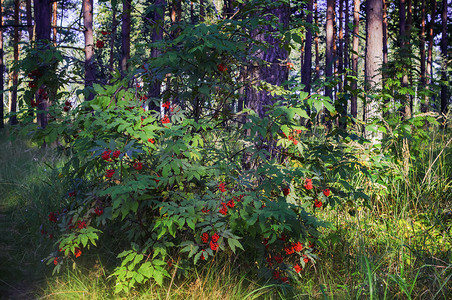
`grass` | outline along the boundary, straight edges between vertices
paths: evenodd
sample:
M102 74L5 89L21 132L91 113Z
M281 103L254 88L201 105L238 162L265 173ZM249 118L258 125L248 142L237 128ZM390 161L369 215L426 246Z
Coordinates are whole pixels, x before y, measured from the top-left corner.
M319 212L317 216L331 222L335 229L324 229L318 264L304 271L302 281L291 288L259 281L251 272L246 272L227 262L218 262L201 267L187 276L175 276L165 281L162 287L150 283L126 295L127 299L446 299L452 298L452 211L452 161L451 134L435 128L432 132L432 142L419 145L412 159L408 176L403 177L397 163L391 162L389 169L373 169L374 174L382 173L371 181L358 176L352 184L366 187L371 199L368 206L345 206L334 210L326 209ZM64 206L64 179L58 176L58 169L62 161L51 149L40 149L26 140L8 141L7 132L3 131L0 137L0 253L0 295L11 298L70 299L107 299L122 298L113 294L114 280L106 276L115 263L114 258L102 254L115 244L115 240L106 241L104 248L95 250L73 270L69 267L59 274L52 277L51 268L41 261L55 248L48 235L52 228L44 228L49 232L43 235L40 231L46 223L48 213Z

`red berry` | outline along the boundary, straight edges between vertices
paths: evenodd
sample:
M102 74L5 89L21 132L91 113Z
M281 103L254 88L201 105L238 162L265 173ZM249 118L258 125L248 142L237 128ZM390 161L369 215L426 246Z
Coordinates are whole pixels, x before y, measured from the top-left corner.
M290 189L288 188L284 188L283 191L284 196L286 196L290 194Z
M103 48L104 46L104 42L101 40L97 40L96 43L96 47L99 48Z

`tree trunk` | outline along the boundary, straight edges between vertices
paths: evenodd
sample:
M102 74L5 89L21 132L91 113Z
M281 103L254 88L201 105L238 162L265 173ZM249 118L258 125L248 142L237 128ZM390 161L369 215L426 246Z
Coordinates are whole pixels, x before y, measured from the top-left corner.
M53 38L53 44L55 48L57 45L57 1L55 0L52 5L52 18Z
M337 34L338 38L338 74L337 76L339 76L338 91L341 93L343 90L343 70L344 66L343 64L344 58L343 54L344 50L344 45L343 26L344 0L339 0L339 16L338 20L339 24L339 33Z
M93 0L83 0L83 15L84 21L85 55L85 88L92 87L95 80L94 54L94 47L93 24ZM94 98L94 94L90 91L86 99L87 100L91 100Z
M182 5L181 0L172 0L171 10L170 13L170 17L172 25L179 25L176 30L176 32L175 30L176 36L180 34L181 30L180 25L180 23L182 19Z
M407 4L406 0L399 0L399 19L400 21L399 26L400 46L400 50L402 58L404 64L403 73L401 80L401 87L405 90L408 86L408 69L409 35L410 23L407 19L406 12L407 14ZM405 95L402 95L401 101L402 109L402 119L410 118L411 114L408 94L405 91ZM408 0L408 12L412 11L411 10L411 1Z
M121 63L120 65L123 76L127 72L128 68L128 62L130 58L130 38L131 24L130 11L131 7L130 0L123 0L122 26L122 48Z
M163 40L163 32L161 28L164 24L164 11L165 11L164 7L167 1L163 0L155 0L155 8L153 12L153 17L152 17L156 24L154 25L152 33L152 42L157 42ZM149 97L150 98L149 109L159 111L160 107L161 106L155 103L160 101L161 85L161 81L154 78L150 84ZM161 55L160 50L156 48L151 48L151 58L155 59ZM153 74L150 75L153 76Z
M14 32L13 43L14 61L17 62L19 61L19 44L20 40L19 25L19 21L20 1L16 0L14 2ZM17 99L18 77L18 73L17 69L14 69L12 75L12 84L13 84L10 102L10 113L12 114L10 117L10 125L14 125L18 124L16 116L14 115L17 111Z
M345 7L344 36L344 67L346 74L347 72L348 67L349 68L350 59L349 58L349 52L350 34L349 27L350 15L349 0L345 0ZM345 76L344 81L344 86L348 85L347 84L347 76Z
M48 46L50 41L51 33L51 4L50 0L34 0L34 5L35 27L36 41L37 47L40 52L44 52L48 50ZM38 111L41 111L37 115L38 127L44 128L48 125L49 115L48 113L51 103L48 97L44 97L43 95L38 93L36 100L38 104ZM48 66L44 65L41 65L40 68L43 73L48 71ZM44 85L39 87L46 91L46 86Z
M316 73L315 78L317 81L320 77L320 61L319 42L319 34L317 30L315 32L315 39L314 37L315 45L315 75ZM316 28L319 28L318 13L318 0L315 0L315 12L314 16L315 18L315 22Z
M433 55L434 33L434 29L436 13L436 0L431 0L431 14L430 21L428 27L428 46L427 57L426 76L426 80L429 79L429 83L433 85L432 70L432 59ZM426 96L425 99L425 104L428 108L429 105L428 96ZM429 89L429 87L427 84L426 88Z
M301 76L302 83L304 86L304 91L310 94L311 86L311 79L312 57L312 29L308 26L307 28L305 42L305 47L304 60L302 65ZM309 0L307 8L308 13L306 21L307 23L312 25L313 21L313 0Z
M425 46L426 38L425 40L426 28L426 13L425 0L422 0L421 5L421 26L420 45L419 43L420 51L420 78L421 100L421 112L424 113L428 111L428 107L426 104L426 96L425 92L426 84L426 57Z
M199 3L200 9L200 20L202 23L205 19L205 15L204 0L200 0L200 5Z
M386 0L383 0L383 65L386 65L388 62L388 24L387 5Z
M441 87L441 111L443 114L447 114L448 106L448 86L444 83L448 81L447 76L447 69L448 55L447 50L448 40L447 21L447 17L448 9L447 0L442 0L442 13L441 17L442 21L442 30L441 49L443 60L441 70L441 78L442 82Z
M3 91L4 89L4 73L3 50L4 46L3 45L3 0L0 0L0 90ZM4 98L3 93L0 93L0 128L4 128Z
M110 79L112 78L114 70L114 48L116 35L117 27L117 20L116 16L117 10L117 2L112 8L112 29L110 37L110 48L109 63Z
M194 5L193 1L190 1L190 22L193 26L195 23L194 7Z
M255 55L257 58L269 63L269 66L261 66L254 62L250 69L249 73L254 85L260 80L267 82L271 84L280 86L288 77L288 69L285 63L288 58L288 54L281 44L281 40L272 36L278 29L268 25L265 25L259 34L253 34L256 41L263 41L269 45L268 49L260 52ZM266 111L265 106L273 104L275 100L267 91L256 91L255 87L251 86L247 90L247 101L248 107L258 113L259 117L264 117ZM262 13L263 15L271 13L272 14L279 19L279 24L282 24L284 29L288 28L290 13L290 8L286 5L282 5L276 8L267 9Z
M358 68L359 34L360 9L360 0L354 0L354 10L353 15L354 19L353 40L352 66L352 72L354 77L352 84L352 92L353 90L351 101L351 113L354 118L357 118L357 107L358 85L358 79L357 81L358 73Z
M26 0L26 12L27 26L29 42L33 40L33 26L32 22L33 18L32 11L31 0Z
M369 94L374 93L380 89L381 89L382 77L381 73L379 70L382 64L383 54L383 0L371 0L366 2L366 41L365 74L366 88ZM364 108L363 119L365 121L369 118L377 116L378 104L374 102L368 97L366 105Z
M233 0L224 0L224 18L230 18L234 13L233 4Z
M387 66L388 62L388 24L387 5L386 0L383 0L383 66ZM385 119L389 117L389 112L388 105L390 100L385 98L384 101L383 114L383 118ZM382 77L383 87L385 87L386 77L387 77L383 71L382 73Z
M333 70L333 51L334 46L333 42L334 36L333 38L334 32L334 12L335 0L327 0L326 23L326 62L325 69L326 81L332 80ZM325 87L325 96L332 98L332 91L331 87Z

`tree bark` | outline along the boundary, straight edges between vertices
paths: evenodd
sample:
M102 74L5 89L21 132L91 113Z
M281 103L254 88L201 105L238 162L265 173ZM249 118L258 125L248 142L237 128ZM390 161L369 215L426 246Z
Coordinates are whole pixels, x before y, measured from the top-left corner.
M350 33L349 27L350 15L349 0L345 0L345 19L344 38L344 67L346 70L349 66L350 61L349 57L349 53ZM347 78L345 77L344 81L344 85L347 85Z
M172 0L171 10L170 13L171 21L172 25L180 25L180 23L182 19L182 5L181 0ZM178 26L175 32L176 34L176 36L180 34L181 30L182 29Z
M436 4L436 0L431 0L431 14L430 21L428 27L428 46L427 57L426 76L426 80L428 79L430 84L433 84L432 71L432 59L433 55L434 33L434 29L436 13L436 8L437 8ZM428 102L429 97L426 97L425 105L428 107L429 105L429 100ZM429 89L429 87L427 84L426 88Z
M16 0L14 2L14 22L15 28L14 26L13 48L13 52L14 61L17 62L19 61L19 44L20 40L19 25L19 21L20 1ZM12 90L10 102L10 111L11 115L9 120L11 125L15 125L19 123L18 122L16 116L14 115L17 111L17 99L18 77L18 73L17 69L14 69L12 75Z
M404 66L401 81L401 87L405 90L408 86L408 68L409 40L409 33L411 25L409 20L407 22L407 6L408 8L408 19L412 19L411 18L411 1L399 0L399 18L400 22L399 25L400 47L400 51L402 58ZM402 113L402 118L406 119L411 117L411 111L409 101L409 97L406 93L401 97Z
M301 82L304 86L304 91L310 94L311 86L311 79L312 57L312 31L311 27L308 27L306 32L304 60L302 66L301 76L302 82ZM307 8L308 14L306 20L307 23L312 25L313 21L313 0L309 0Z
M117 10L117 2L112 8L112 30L110 36L110 48L109 63L110 79L112 78L114 69L114 47L116 35L117 27L117 20L116 16Z
M164 24L164 15L166 0L155 0L155 8L153 12L153 17L152 17L156 24L153 26L152 37L152 42L158 42L163 40L163 32L161 28ZM149 105L149 109L159 111L160 106L153 101L159 101L160 96L161 92L161 81L153 78L150 85L149 94L150 101ZM151 56L153 60L160 56L160 50L154 47L151 50ZM150 75L153 76L153 74Z
M422 95L421 102L421 112L425 114L428 110L428 106L426 104L426 96L425 92L426 84L426 59L425 44L426 40L425 36L426 32L426 13L425 0L422 0L421 5L421 31L419 49L420 47L420 81L421 97Z
M326 23L326 60L325 71L326 81L331 80L333 75L333 54L334 42L333 44L334 36L333 38L334 32L334 12L335 0L327 0ZM332 91L331 87L325 87L325 96L332 98Z
M381 73L379 70L382 64L383 56L383 4L382 0L371 0L366 2L366 40L365 75L366 87L368 94L373 93L381 89L382 77ZM369 97L366 102L367 102L364 110L363 119L365 122L370 117L375 117L377 112L377 103L374 103Z
M48 50L48 46L50 42L51 32L51 4L50 0L34 0L34 5L35 27L36 41L37 47L40 52L44 52ZM41 111L37 115L38 126L44 129L47 125L49 120L49 115L48 113L51 103L48 97L43 97L43 95L38 93L36 100L38 104L38 111ZM41 65L40 68L43 73L48 71L48 66L44 65ZM45 85L39 87L44 90L47 89Z
M31 0L26 0L26 12L27 26L29 42L33 40L33 26L32 22L33 18L32 11Z
M95 80L94 54L94 46L93 23L93 0L83 0L83 13L84 23L85 53L85 88L92 87ZM86 99L87 100L91 100L94 98L94 94L90 91Z
M360 0L354 0L354 7L353 16L354 20L353 35L353 42L352 65L352 71L354 79L353 78L352 87L351 110L351 115L355 118L357 118L357 107L358 85L358 79L357 81L358 73L358 69L359 33L360 9Z
M3 39L3 0L0 0L0 90L4 91L4 70L3 53L4 52ZM3 93L0 93L0 128L4 128L4 98Z
M258 60L262 60L270 64L267 66L261 66L254 62L249 71L250 78L252 82L251 84L257 84L258 79L272 84L280 86L288 77L288 69L285 63L287 61L288 55L287 51L281 46L281 40L272 36L278 29L266 24L258 34L253 34L255 40L260 42L265 41L269 46L267 50L259 52L255 55ZM258 91L252 86L247 87L247 101L248 107L258 113L259 117L264 117L266 111L265 106L273 104L275 100L267 91ZM270 13L279 19L279 24L283 24L283 28L288 28L290 13L290 8L286 5L282 5L278 7L266 10L261 14L265 15Z
M338 72L337 76L339 76L338 91L341 93L343 90L343 72L344 64L343 66L344 58L344 45L343 26L344 0L339 0L339 16L338 20L339 24L339 31L337 35L338 39L338 55L337 53L338 60Z
M317 81L320 77L320 61L319 42L319 34L317 30L316 29L314 41L315 41L315 78ZM318 13L318 0L315 0L314 7L315 5L315 13L314 11L315 22L316 28L319 28Z
M120 67L121 65L121 69L123 76L128 69L128 62L130 58L130 38L131 22L130 13L131 5L129 1L130 0L123 0L122 26L122 53Z
M443 58L441 69L441 78L442 82L441 87L441 111L443 114L447 114L448 106L448 87L445 83L447 80L447 69L448 55L447 50L448 40L447 21L447 17L448 9L447 0L442 0L442 13L441 17L442 21L442 29L441 50Z
M387 5L386 0L383 0L383 67L387 66L388 64L388 24ZM383 118L385 119L389 117L389 112L388 105L390 100L385 98L384 101L383 114ZM386 77L385 72L382 72L382 77L383 87L385 87Z
M55 0L52 5L52 18L53 40L53 44L55 48L57 45L57 1Z
M194 5L193 1L190 1L190 22L193 26L195 23L194 7Z
M200 9L200 20L202 23L205 19L205 15L204 0L200 0L200 5L199 3Z

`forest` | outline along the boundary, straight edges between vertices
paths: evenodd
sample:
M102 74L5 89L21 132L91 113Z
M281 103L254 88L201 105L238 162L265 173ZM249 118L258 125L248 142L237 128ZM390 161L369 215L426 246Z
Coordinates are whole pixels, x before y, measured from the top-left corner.
M442 0L167 0L0 0L0 247L0 299L452 299L452 124L451 111L452 79L452 1Z

